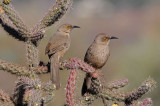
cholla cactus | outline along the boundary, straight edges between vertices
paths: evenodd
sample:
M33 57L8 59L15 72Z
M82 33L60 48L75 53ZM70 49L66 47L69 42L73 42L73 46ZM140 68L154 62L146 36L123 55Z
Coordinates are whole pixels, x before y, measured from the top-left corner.
M56 0L56 4L53 4L52 8L48 10L48 11L42 20L36 24L34 28L32 29L28 27L18 13L11 4L11 0L1 0L0 3L0 23L6 32L7 32L12 36L20 41L21 41L25 42L26 46L26 55L27 63L28 67L25 67L1 60L0 61L0 68L1 70L5 70L11 73L16 75L21 76L18 81L15 88L13 95L13 97L11 97L1 91L0 92L0 104L7 105L22 105L37 106L41 106L47 103L53 99L54 95L55 86L51 82L43 84L38 78L38 74L44 74L49 72L48 67L47 65L43 66L39 66L39 58L38 53L39 55L38 45L38 41L44 37L45 31L47 27L52 25L57 21L59 21L66 12L71 6L71 0Z
M14 91L13 97L13 101L17 104L15 105L22 105L26 104L30 105L29 104L31 105L38 104L40 105L41 103L42 91L40 90L42 85L41 84L40 80L36 78L37 79L31 79L27 77L20 77L16 85L16 87Z
M152 105L152 101L151 98L147 98L142 101L139 101L133 102L133 104L129 106L151 106Z
M11 4L7 4L11 1L7 0L2 1L4 2L0 2L0 20L3 22L1 23L5 30L14 37L21 41L27 42L26 43L26 57L28 65L30 70L34 70L31 68L36 67L38 67L39 60L38 53L38 47L37 42L44 37L45 31L45 27L46 29L49 25L50 26L60 19L66 12L70 6L71 5L71 1L69 0L57 0L55 4L53 6L44 17L33 29L28 28L19 15L16 11Z
M77 74L77 70L71 70L70 75L68 79L67 89L66 96L66 101L68 106L74 106L76 103L75 98L74 100L75 96L75 90L76 86Z
M105 87L108 88L114 89L118 89L123 87L127 85L128 85L128 79L124 78L123 79L116 81L114 81L107 83Z
M26 46L26 51L27 67L22 66L15 64L2 60L0 60L0 70L5 70L15 75L20 76L17 82L12 97L0 90L0 105L5 106L18 106L16 105L25 106L42 106L47 103L51 101L54 97L54 92L56 89L55 85L52 84L52 82L42 83L38 77L38 74L44 74L49 72L49 64L45 65L39 65L39 58L38 41L44 38L45 34L46 28L52 25L56 22L59 21L71 6L73 0L56 0L56 2L48 11L44 16L33 28L29 28L25 23L18 13L11 4L11 0L0 0L0 23L6 32L7 32L12 36L20 41L24 42ZM118 106L118 102L123 102L127 106L144 106L152 104L152 99L148 98L142 101L137 100L150 91L154 88L156 83L153 79L149 78L143 82L141 86L135 90L127 93L119 91L120 88L125 87L128 83L128 79L125 78L120 80L106 83L104 80L102 70L96 70L91 66L80 59L76 58L71 58L71 59L60 64L60 69L64 69L71 70L66 90L66 101L68 106L72 106L79 105L83 106L92 104L96 99L102 99L105 106L112 100L114 104L111 106ZM91 80L91 86L87 93L81 98L77 98L75 92L78 73L78 70L80 70L91 75L92 79Z
M31 106L35 105L39 106L43 104L41 103L47 103L53 99L54 95L55 85L54 85L50 82L46 84L42 84L40 80L41 79L36 78L32 79L28 77L20 77L18 81L17 82L14 92L12 99L16 105L27 105ZM42 93L43 95L45 94L46 96L45 95L43 98ZM49 93L46 95L47 91ZM43 91L46 93L43 94Z
M128 105L132 104L133 101L137 100L145 94L152 90L154 87L155 89L155 85L156 83L153 79L149 78L145 81L144 81L140 87L134 91L133 91L128 94L127 95L125 99L125 104Z
M85 97L78 103L82 103L84 105L88 104L88 105L93 103L94 100L100 98L104 101L104 105L105 104L107 100L109 103L109 101L122 102L125 104L123 105L129 106L137 103L136 101L142 97L145 94L152 90L156 86L156 82L151 78L149 78L143 82L141 86L135 90L127 93L119 91L118 89L123 87L127 85L128 83L128 79L125 78L117 81L113 81L108 83L104 83L99 77L103 77L101 76L96 77L98 78L93 77L91 80L91 86L87 93L86 92ZM64 63L66 68L68 69L72 69L72 70L76 69L80 69L85 72L90 73L94 73L95 71L96 70L81 60L77 58L71 58L69 63ZM141 104L151 104L150 103L149 101L147 102L148 99L141 102L139 103L142 105L137 105L140 106L146 106L144 105ZM70 79L68 83L67 87L71 82ZM67 90L71 90L68 87L67 88ZM73 98L75 99L71 101L73 101L77 98ZM117 105L116 103L115 106ZM72 95L74 95L73 93ZM75 103L74 105L76 105ZM68 104L68 101L67 102Z

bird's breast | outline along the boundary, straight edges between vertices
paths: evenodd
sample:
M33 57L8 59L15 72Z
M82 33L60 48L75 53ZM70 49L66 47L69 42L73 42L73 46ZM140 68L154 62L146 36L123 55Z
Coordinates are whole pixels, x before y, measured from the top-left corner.
M95 68L99 68L103 67L108 59L109 55L109 47L105 45L106 46L102 45L95 45L93 46L92 46L88 49L87 54L85 58L87 59L88 63L95 67Z

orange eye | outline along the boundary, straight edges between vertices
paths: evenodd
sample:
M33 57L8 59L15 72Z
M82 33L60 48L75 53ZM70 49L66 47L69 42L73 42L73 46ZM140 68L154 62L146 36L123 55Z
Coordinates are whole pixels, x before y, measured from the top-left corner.
M105 36L103 39L107 39Z
M67 29L69 29L69 26L66 26Z

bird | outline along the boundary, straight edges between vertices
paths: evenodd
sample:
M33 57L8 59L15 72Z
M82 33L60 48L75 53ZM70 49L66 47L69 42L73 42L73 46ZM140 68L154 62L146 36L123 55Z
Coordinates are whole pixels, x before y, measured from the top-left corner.
M50 40L49 40L45 50L45 54L48 54L48 56L50 60L50 79L55 86L57 90L60 88L60 84L59 69L59 62L60 60L68 50L70 46L71 41L70 37L70 33L72 30L72 29L76 28L80 28L79 26L68 24L64 24L62 25L61 25L53 35L54 36L51 36Z
M97 35L92 43L87 50L86 55L85 53L84 61L93 67L97 70L102 68L106 63L110 55L109 46L110 40L113 39L119 39L116 37L112 36L108 36L108 35L104 33L101 33L97 34ZM81 92L83 96L89 89L90 89L92 76L91 73L86 73L86 78L85 76L82 88L82 92Z

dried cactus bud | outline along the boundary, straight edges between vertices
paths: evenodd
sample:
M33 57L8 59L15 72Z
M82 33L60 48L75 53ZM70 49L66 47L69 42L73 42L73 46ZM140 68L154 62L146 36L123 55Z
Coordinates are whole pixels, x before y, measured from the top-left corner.
M120 106L116 103L115 103L113 104L111 105L113 106Z

